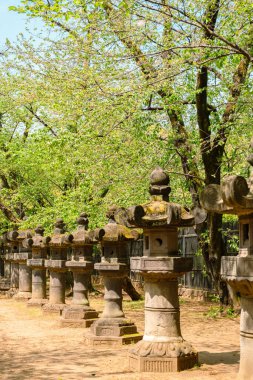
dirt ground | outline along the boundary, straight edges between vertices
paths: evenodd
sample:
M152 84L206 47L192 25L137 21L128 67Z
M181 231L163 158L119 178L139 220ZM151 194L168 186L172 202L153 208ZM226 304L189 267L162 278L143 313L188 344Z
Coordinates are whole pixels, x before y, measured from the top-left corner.
M200 366L184 372L164 374L138 373L128 372L128 355L129 345L121 348L92 348L84 344L84 335L88 329L78 328L62 328L59 324L59 316L44 316L40 309L27 308L25 303L1 297L0 302L0 380L40 380L44 379L51 380L79 380L92 378L96 379L149 380L149 379L170 380L189 379L194 380L215 379L223 380L235 378L239 363L239 317L232 318L226 317L209 317L215 313L217 305L213 304L206 304L201 302L181 300L181 323L182 335L187 341L191 342L199 354ZM137 324L139 332L143 332L143 302L134 303L126 299L124 305L126 317L133 320ZM102 297L94 297L90 299L92 307L102 312L103 304Z

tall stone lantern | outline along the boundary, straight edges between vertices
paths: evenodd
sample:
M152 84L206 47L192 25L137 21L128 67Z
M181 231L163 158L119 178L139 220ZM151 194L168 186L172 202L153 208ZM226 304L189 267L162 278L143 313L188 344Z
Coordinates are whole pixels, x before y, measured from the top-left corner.
M244 380L253 380L253 282L253 171L248 181L241 176L231 175L225 178L221 185L210 185L205 188L201 195L201 202L203 207L209 211L224 214L233 214L238 216L239 220L239 252L237 256L223 256L221 262L221 276L231 287L236 294L240 296L241 304L240 335L240 365L238 378ZM248 161L253 167L253 153L248 157ZM253 138L250 145L253 150Z
M3 236L3 240L5 255L6 262L9 263L10 267L10 289L8 293L11 296L17 292L19 287L19 266L18 262L14 259L14 254L18 252L18 243L17 236L18 238L18 233L17 229L12 230L14 231L10 231L6 232Z
M152 171L150 189L151 199L148 203L132 207L126 210L125 221L126 225L132 225L143 229L144 239L143 257L131 257L131 270L141 273L145 282L145 329L143 339L130 350L129 361L131 370L145 372L170 372L188 369L194 366L197 362L197 355L191 345L182 338L180 327L180 322L178 288L178 278L192 269L193 259L189 257L181 257L178 252L178 227L193 226L195 218L179 204L169 202L169 194L171 190L169 186L169 177L160 167Z
M67 257L69 248L73 239L73 235L65 233L65 224L61 218L56 220L54 232L49 243L50 251L50 258L47 260L45 260L45 265L48 269L50 273L49 301L42 308L45 313L56 313L61 314L63 309L65 305L65 297L66 275L67 270L66 265Z
M3 277L0 282L1 282L1 290L5 289L8 290L9 290L11 285L10 284L11 267L11 263L10 261L7 257L8 250L7 246L6 237L7 236L3 235L1 237L1 249L2 247L1 257L3 261L4 266L3 270L4 269Z
M32 270L32 297L28 302L27 306L41 306L48 302L46 295L46 273L45 260L47 259L49 248L49 243L51 239L49 236L44 236L44 230L42 226L38 226L35 230L35 236L27 242L30 244L32 251L32 258L28 259L27 264Z
M141 339L143 337L137 332L137 328L133 322L126 319L122 307L122 282L124 278L128 274L127 259L127 242L138 239L139 235L137 231L128 229L127 227L117 224L115 220L115 214L118 209L114 206L110 208L107 214L109 220L108 224L104 227L105 233L101 241L102 255L101 262L95 264L95 268L103 278L105 288L104 301L104 309L100 318L93 323L90 329L90 334L86 335L86 342L93 345L107 344L112 345L117 345L133 343Z
M29 242L33 235L33 231L29 230L18 230L18 235L17 239L18 243L18 252L14 252L14 259L19 265L19 289L18 293L14 295L14 298L18 300L29 300L32 295L32 272L31 268L27 266L27 260L32 257L31 246Z
M77 231L73 232L72 251L72 258L66 262L66 266L73 274L74 279L73 296L72 303L63 309L61 323L63 325L70 325L73 327L89 327L98 317L98 313L90 307L88 297L88 289L91 278L91 274L94 268L94 264L92 260L93 246L99 242L105 233L104 229L88 230L88 225L89 221L86 213L81 213L77 221L78 227Z

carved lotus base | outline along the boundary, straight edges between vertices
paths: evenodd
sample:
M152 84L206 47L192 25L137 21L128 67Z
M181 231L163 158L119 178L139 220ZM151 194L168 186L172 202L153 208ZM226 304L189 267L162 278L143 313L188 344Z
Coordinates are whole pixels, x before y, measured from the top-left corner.
M175 342L150 342L142 340L136 344L134 348L130 350L129 359L129 366L131 371L146 372L173 372L180 371L191 368L198 363L198 356L189 343L183 340Z
M130 352L134 354L143 357L149 356L164 357L177 357L186 356L192 354L196 354L191 344L190 344L179 337L179 339L173 342L155 342L147 341L143 340L139 342L135 346Z

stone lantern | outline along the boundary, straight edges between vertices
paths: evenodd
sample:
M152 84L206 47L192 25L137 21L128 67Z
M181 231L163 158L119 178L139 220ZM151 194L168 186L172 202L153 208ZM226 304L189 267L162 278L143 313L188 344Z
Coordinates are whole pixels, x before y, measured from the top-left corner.
M18 252L18 243L17 239L18 235L17 229L14 229L16 230L6 232L3 236L3 242L4 246L5 258L6 262L9 263L10 267L10 289L8 293L10 296L14 294L18 291L19 283L19 266L18 262L14 259L14 254Z
M129 359L130 369L134 371L149 372L170 372L188 369L194 366L198 361L197 355L190 344L181 337L180 322L178 288L178 278L192 269L193 261L192 257L181 257L178 252L178 228L194 225L194 217L179 204L169 202L169 194L171 190L169 186L169 177L160 167L152 171L150 188L151 200L147 204L131 207L125 211L125 224L135 226L143 229L143 235L144 244L142 257L131 257L131 270L141 273L144 278L145 302L145 329L143 339L131 349Z
M31 269L27 265L27 259L31 258L32 254L31 251L31 247L29 241L33 236L33 232L30 230L18 230L18 234L17 238L18 244L18 252L14 252L14 259L19 265L19 289L18 293L14 295L14 298L18 300L27 300L31 298L32 284L32 273Z
M32 258L27 260L27 264L32 270L32 297L28 302L27 306L41 306L48 302L46 295L46 275L45 260L47 259L49 247L48 243L52 239L48 236L44 237L44 230L42 226L38 226L35 230L35 236L27 243L31 245L32 253Z
M0 278L1 280L4 276L4 253L3 242L3 238L4 237L0 236Z
M65 234L65 224L61 218L56 220L54 232L49 243L50 251L50 259L45 260L45 267L49 270L50 274L49 301L42 308L44 312L49 313L56 313L61 314L62 311L65 305L65 295L66 273L67 269L65 263L66 265L68 251L70 246L73 239L73 235L69 234Z
M90 307L88 297L88 289L91 278L91 273L94 268L94 265L92 261L93 246L101 240L105 232L103 229L89 230L88 232L88 222L87 214L81 213L78 219L77 218L78 227L77 231L73 233L72 250L72 259L66 262L66 266L73 274L74 279L73 296L72 303L63 309L61 321L62 325L70 325L73 327L89 327L98 317L98 313Z
M0 286L1 290L9 290L10 288L10 281L11 267L11 263L7 258L6 253L7 255L5 236L3 236L5 235L1 236L1 257L3 265L3 272L1 273L2 277L0 281Z
M253 355L253 185L253 170L251 176L248 182L241 176L232 175L225 177L221 185L210 185L205 188L201 195L201 202L203 207L210 212L238 215L239 221L239 252L237 256L223 256L221 262L221 276L230 286L237 295L240 296L241 304L240 337L240 365L238 378L245 380L253 380L253 363L252 359ZM248 157L248 161L253 167L253 153ZM253 150L253 138L250 145Z
M86 336L86 341L93 345L107 344L112 345L133 343L143 338L138 332L134 323L126 319L122 307L122 282L124 278L128 274L127 259L127 242L138 239L139 233L135 230L131 230L124 226L116 223L115 218L115 213L117 210L114 205L108 212L107 216L109 220L108 224L104 227L105 233L101 241L102 255L101 262L95 264L95 268L104 279L105 292L104 297L104 309L100 318L93 323L90 329L90 334Z

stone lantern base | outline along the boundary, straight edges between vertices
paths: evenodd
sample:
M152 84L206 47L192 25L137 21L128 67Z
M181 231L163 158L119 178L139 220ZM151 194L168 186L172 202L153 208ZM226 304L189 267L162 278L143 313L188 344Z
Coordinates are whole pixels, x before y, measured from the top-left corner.
M142 340L129 352L129 367L131 371L138 372L175 372L193 368L198 362L198 355L189 343L183 340L174 342L151 342Z
M61 319L60 323L62 327L66 326L67 327L82 327L87 328L89 327L97 320L98 316L98 312L88 306L74 305L70 305L72 306L66 306L63 310Z
M149 357L141 357L130 353L129 358L129 369L134 372L176 372L185 370L189 369L193 367L198 363L198 359L197 354L192 354L188 356L172 358L155 356Z
M41 307L47 303L48 303L48 299L35 299L31 298L31 300L30 298L27 304L27 307Z
M14 295L13 298L14 299L20 301L27 301L31 299L32 295L32 293L30 292L23 291L25 292L20 291Z
M61 315L64 308L65 306L66 308L66 304L55 304L45 303L42 308L44 314L56 314Z
M86 335L85 338L86 343L93 346L102 345L111 345L111 346L135 343L142 339L142 335L137 332L137 328L134 323L123 318L102 318L104 319L99 319L91 326L91 330L90 334Z

